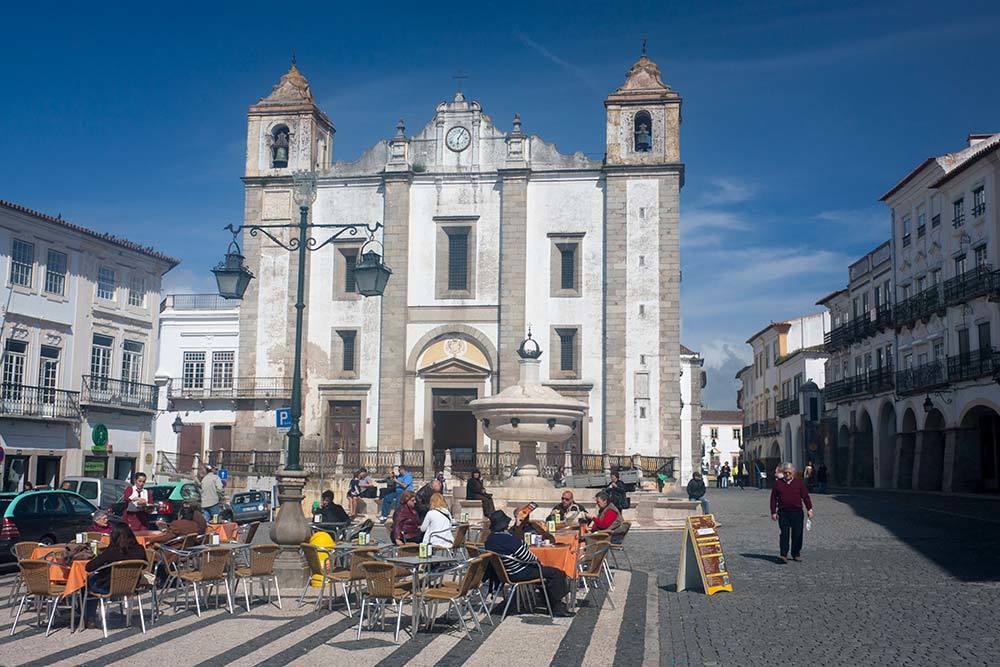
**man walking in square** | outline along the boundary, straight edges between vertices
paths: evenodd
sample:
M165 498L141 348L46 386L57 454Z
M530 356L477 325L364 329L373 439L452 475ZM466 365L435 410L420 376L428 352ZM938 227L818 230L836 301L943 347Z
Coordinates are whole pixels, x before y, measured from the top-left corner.
M779 522L780 533L779 540L779 562L787 563L790 546L792 560L799 562L802 545L804 517L802 508L804 503L809 519L813 517L812 503L809 493L801 479L796 478L793 464L786 462L779 467L782 476L775 480L770 498L771 519Z

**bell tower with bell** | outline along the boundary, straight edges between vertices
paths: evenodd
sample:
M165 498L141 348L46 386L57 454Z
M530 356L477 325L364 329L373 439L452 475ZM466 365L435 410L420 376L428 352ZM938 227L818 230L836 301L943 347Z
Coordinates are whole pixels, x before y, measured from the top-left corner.
M606 153L603 168L605 180L605 287L604 316L606 340L620 343L608 346L604 359L605 385L604 446L606 453L618 454L639 449L678 459L682 475L691 469L691 452L682 451L680 379L680 298L679 201L684 172L679 143L681 96L662 81L659 66L647 56L644 42L640 58L629 68L624 84L606 98Z
M249 177L286 176L296 171L307 170L324 171L332 162L334 126L326 115L316 104L308 82L298 69L293 56L291 67L280 79L269 94L250 107L248 113L247 156L245 175Z

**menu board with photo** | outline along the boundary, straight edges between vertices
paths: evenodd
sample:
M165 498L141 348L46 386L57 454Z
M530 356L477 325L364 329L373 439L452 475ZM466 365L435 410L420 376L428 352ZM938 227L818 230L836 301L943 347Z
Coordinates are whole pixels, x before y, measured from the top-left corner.
M699 588L709 595L722 591L733 592L733 586L727 569L725 557L713 514L688 517L682 542L680 558L676 582L677 591Z

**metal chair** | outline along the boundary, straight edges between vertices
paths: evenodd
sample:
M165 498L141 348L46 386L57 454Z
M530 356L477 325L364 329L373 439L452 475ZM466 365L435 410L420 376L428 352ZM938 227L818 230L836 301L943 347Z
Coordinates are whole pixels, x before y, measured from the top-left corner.
M103 634L107 639L106 602L114 599L119 598L126 604L126 623L130 622L131 608L128 604L129 598L134 598L138 609L142 631L145 635L146 629L140 593L137 589L141 577L147 566L147 560L124 560L110 563L95 570L92 574L110 569L109 593L93 593L88 586L84 595L84 609L86 609L88 598L93 597L99 599Z
M452 542L452 552L464 558L467 557L466 542L470 526L466 523L464 524L459 524L454 534Z
M41 559L23 559L18 561L19 573L25 589L21 597L10 633L11 637L15 632L17 624L27 599L32 598L35 603L37 614L37 621L40 625L43 603L48 617L46 631L46 638L50 633L51 627L59 600L63 597L65 590L65 585L52 583L49 578L49 561ZM47 608L51 605L51 611Z
M521 597L529 594L530 588L536 585L541 586L549 616L553 617L552 607L544 583L544 579L540 563L536 564L538 571L538 577L526 580L511 580L499 555L491 553L490 557L494 568L501 581L501 588L505 591L506 603L501 618L501 623L505 618L511 603L515 597L518 598L517 607L520 611ZM510 594L506 593L508 585L511 589Z
M250 600L252 596L252 586L255 581L260 582L265 591L268 603L270 603L270 582L273 581L277 599L277 607L281 609L280 591L277 578L273 570L275 561L280 549L276 544L262 544L250 547L250 563L248 567L239 567L235 569L234 575L238 584L243 583L244 594L247 612L250 613Z
M349 542L357 537L360 533L366 533L370 534L374 524L370 519L368 519L359 524L350 525L346 527L340 532L339 541L344 542Z
M331 549L321 547L308 543L300 543L300 550L310 570L310 575L307 579L302 592L298 600L298 606L304 604L305 597L311 586L311 579L317 576L321 578L320 590L315 603L317 610L321 605L326 588L329 584L331 600L335 594L334 581L330 576L333 570L333 563L336 553ZM324 554L328 557L322 561L319 554Z
M374 624L375 614L381 621L381 625L384 630L386 606L391 606L396 614L396 624L394 638L394 642L398 642L401 623L403 602L408 598L413 599L410 590L396 586L396 568L392 564L371 560L360 562L358 567L366 584L366 588L361 600L357 638L360 639L365 619L366 610L368 611L370 627Z
M16 542L10 551L18 562L22 560L29 559L36 548L43 545L39 542ZM10 615L14 616L14 601L20 593L24 585L23 577L20 571L18 571L7 602L7 606L10 607Z
M425 597L435 600L450 600L456 603L463 602L469 610L477 628L482 633L482 629L472 603L472 596L477 595L484 612L491 625L494 625L491 615L481 589L490 556L481 556L472 559L462 565L465 569L465 575L458 581L444 581L439 586L425 590ZM431 628L433 626L434 614L432 614ZM463 619L463 629L465 629L465 624Z
M621 529L612 534L609 546L610 550L609 555L611 556L615 569L619 569L619 566L616 554L619 553L624 556L628 564L628 569L632 570L633 568L629 554L625 549L624 542L627 535L632 525L630 521L624 521Z
M204 549L197 554L197 558L200 562L196 570L181 571L178 575L178 580L182 583L187 584L194 595L197 615L201 616L200 600L199 595L200 587L214 587L221 583L225 588L229 613L234 613L231 594L227 572L232 560L232 552L229 548L217 547Z
M585 590L589 591L590 586L588 582L592 582L596 588L602 578L606 578L609 593L614 590L610 572L607 567L606 557L610 550L609 543L600 541L596 541L579 548L576 553L576 566L578 577L584 584ZM614 603L609 594L607 598L614 608Z
M375 560L375 555L378 551L378 547L361 547L352 551L350 555L348 568L335 570L329 574L335 585L340 583L349 618L353 616L348 591L348 585L353 589L356 585L365 580L365 575L361 567L364 563ZM333 595L330 596L330 609L332 610Z

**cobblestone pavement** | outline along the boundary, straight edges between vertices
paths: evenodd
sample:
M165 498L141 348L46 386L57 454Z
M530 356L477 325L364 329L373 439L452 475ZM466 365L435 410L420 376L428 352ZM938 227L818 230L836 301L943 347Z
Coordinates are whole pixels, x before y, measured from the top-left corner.
M718 520L736 591L713 596L673 591L681 533L653 531L631 533L628 544L634 570L619 570L610 599L595 593L573 620L530 615L515 616L467 641L447 622L414 642L392 643L391 632L372 631L355 640L356 622L342 613L295 608L292 590L285 592L285 610L257 605L251 614L212 610L199 619L191 612L169 612L144 636L116 620L107 641L96 630L70 636L63 626L50 637L25 620L10 638L10 617L0 611L0 665L165 663L175 665L238 665L333 664L346 660L355 665L625 665L912 664L917 665L998 664L995 642L1000 622L1000 500L862 491L817 497L814 529L807 534L802 563L776 564L777 530L766 514L767 492L711 489L709 497ZM11 577L0 580L0 599L6 600Z

